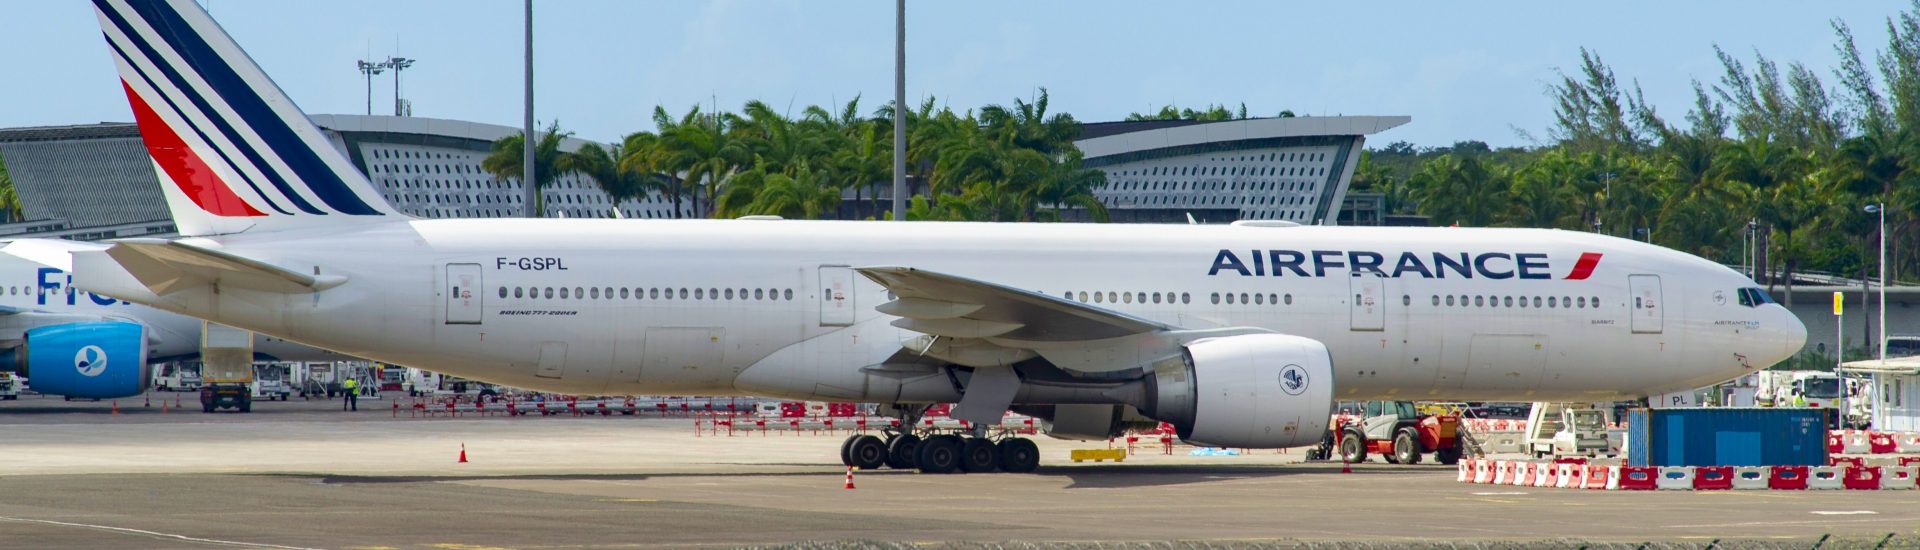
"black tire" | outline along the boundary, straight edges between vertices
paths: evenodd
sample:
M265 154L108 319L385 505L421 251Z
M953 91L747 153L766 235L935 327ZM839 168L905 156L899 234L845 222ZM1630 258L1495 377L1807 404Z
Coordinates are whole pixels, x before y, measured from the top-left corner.
M889 454L886 445L880 438L870 435L859 435L851 439L847 454L850 459L850 466L864 470L876 469L885 464Z
M959 436L951 435L937 435L928 438L921 443L916 453L917 466L922 473L942 474L955 472L961 466L963 442Z
M1390 462L1411 465L1418 464L1421 459L1421 447L1418 436L1412 428L1404 428L1396 432L1393 444L1393 452Z
M251 402L242 402L237 408L238 412L245 413L249 413L251 409Z
M1346 431L1340 440L1339 447L1340 456L1343 462L1350 463L1361 463L1366 461L1367 453L1364 435L1356 431Z
M854 464L850 451L854 441L860 436L848 436L843 442L839 449L839 455L843 466L853 466Z
M1332 458L1335 452L1334 435L1334 431L1329 430L1318 445L1308 450L1306 456L1306 460L1328 460Z
M1002 470L1011 473L1029 473L1036 470L1040 459L1039 452L1035 443L1025 438L1010 438L998 443L999 465Z
M918 448L922 442L919 437L911 434L898 434L887 441L888 454L885 463L888 468L905 470L917 468L917 454Z
M960 470L969 473L983 473L992 472L998 465L999 459L996 445L991 441L984 438L968 437L963 440L961 452Z
M1454 447L1442 448L1435 451L1435 460L1440 463L1446 465L1456 465L1462 457L1462 451L1456 444Z
M214 413L215 409L214 405L210 404L203 404L203 413Z

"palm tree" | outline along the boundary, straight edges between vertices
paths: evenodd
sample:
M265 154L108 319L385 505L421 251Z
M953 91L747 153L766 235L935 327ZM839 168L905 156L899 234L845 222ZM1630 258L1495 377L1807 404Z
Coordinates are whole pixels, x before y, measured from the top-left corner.
M623 145L615 145L611 152L596 143L586 143L573 153L563 155L558 163L558 169L564 172L575 172L590 177L601 190L607 194L616 211L625 201L643 197L648 193L659 189L661 181L651 170L637 169L639 163L628 163L624 160L632 156L625 154Z
M559 163L564 155L560 150L561 143L573 134L560 131L557 121L553 121L535 146L534 216L543 218L546 212L544 208L544 190L560 176ZM517 180L522 178L524 173L524 135L517 134L494 141L490 154L481 163L482 168L497 178L503 180Z

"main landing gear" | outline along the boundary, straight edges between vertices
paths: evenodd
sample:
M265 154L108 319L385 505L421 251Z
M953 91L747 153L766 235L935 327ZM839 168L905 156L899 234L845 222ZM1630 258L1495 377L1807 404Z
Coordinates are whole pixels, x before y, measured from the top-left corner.
M882 437L871 435L853 435L844 441L841 448L841 457L844 465L867 469L877 469L883 466L894 469L918 469L923 473L984 473L998 470L1013 473L1028 473L1036 470L1040 459L1037 447L1029 438L1007 437L996 440L984 436L945 434L930 435L924 439L907 432L891 432Z
M923 473L984 473L998 470L1013 473L1029 473L1038 468L1039 450L1031 440L1019 437L1003 437L996 440L986 435L984 427L976 427L972 435L933 434L923 438L913 433L911 427L917 424L919 414L903 414L902 428L888 430L883 437L862 434L851 436L843 442L840 453L844 465L866 469L876 469L883 466L894 469L918 469Z

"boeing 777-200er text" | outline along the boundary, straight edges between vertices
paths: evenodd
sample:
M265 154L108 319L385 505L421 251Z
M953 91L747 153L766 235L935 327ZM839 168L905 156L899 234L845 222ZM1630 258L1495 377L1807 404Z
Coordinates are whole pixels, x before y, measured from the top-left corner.
M1104 438L1128 420L1165 420L1193 443L1254 448L1301 446L1322 441L1334 399L1549 400L1598 402L1705 385L1767 367L1799 350L1804 327L1741 274L1694 256L1629 240L1554 230L852 222L760 220L416 220L400 214L192 0L95 0L100 21L183 239L123 239L104 251L75 253L76 284L83 289L371 359L527 388L583 394L735 394L883 403L911 417L928 403L953 402L957 418L992 423L1010 409L1041 416L1054 436ZM959 466L1029 471L1037 461L1031 441L894 434L893 453L876 437L848 441L849 461L947 471Z

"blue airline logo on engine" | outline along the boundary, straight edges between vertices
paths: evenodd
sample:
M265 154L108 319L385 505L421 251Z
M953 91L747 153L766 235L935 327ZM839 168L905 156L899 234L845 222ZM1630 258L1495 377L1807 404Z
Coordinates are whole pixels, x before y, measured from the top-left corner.
M72 277L63 270L49 267L38 268L36 300L37 305L47 305L49 295L65 294L65 304L71 306L76 304L77 298L80 294L84 294L96 305L105 306L119 304L132 304L128 302L86 291L80 291L71 287Z
M1297 365L1290 364L1282 368L1279 377L1282 390L1289 395L1301 395L1309 385L1309 379L1305 369Z
M1436 252L1429 254L1403 252L1393 259L1378 252L1322 250L1303 251L1275 249L1247 251L1248 262L1232 250L1220 249L1208 272L1209 277L1226 273L1247 276L1270 276L1325 277L1329 270L1343 269L1355 274L1364 272L1395 278L1415 276L1431 279L1448 277L1450 273L1460 278L1511 279L1552 279L1546 253L1521 253L1489 252L1481 254Z
M74 358L74 364L77 371L81 374L88 377L96 377L106 370L108 359L106 353L99 345L87 345L78 350Z

